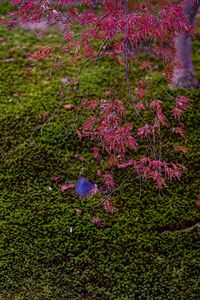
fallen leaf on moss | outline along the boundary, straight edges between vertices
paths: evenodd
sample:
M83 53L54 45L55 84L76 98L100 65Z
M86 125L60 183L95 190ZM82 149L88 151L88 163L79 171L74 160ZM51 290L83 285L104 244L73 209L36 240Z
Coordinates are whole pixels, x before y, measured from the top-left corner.
M84 161L88 163L90 162L83 156L79 156L78 158L80 161Z
M93 218L92 216L91 222L99 228L103 228L107 225L98 217L94 216Z
M64 192L70 189L74 189L75 185L71 183L67 183L63 185L60 187L61 192Z
M188 150L184 147L182 146L176 146L176 149L181 152L189 154Z
M41 122L44 123L46 122L49 116L49 113L45 112L44 112L40 114Z
M195 204L196 204L196 207L200 209L200 199L198 200L197 200Z
M62 179L56 176L52 176L51 178L51 182L54 183L60 182L61 180Z
M103 208L105 209L106 213L111 214L112 214L117 211L117 209L112 203L109 199L104 199L103 204Z

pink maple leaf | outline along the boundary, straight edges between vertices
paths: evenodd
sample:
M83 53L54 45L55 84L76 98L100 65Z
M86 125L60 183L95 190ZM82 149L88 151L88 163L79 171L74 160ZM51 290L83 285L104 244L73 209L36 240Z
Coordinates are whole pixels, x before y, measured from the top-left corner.
M94 217L93 216L91 220L92 222L92 223L96 225L96 226L100 228L104 228L106 225L105 224L99 217L95 216Z
M104 199L103 204L104 210L105 208L106 213L112 214L117 211L117 209L112 203L109 199Z
M64 192L70 189L74 189L75 188L75 184L70 183L66 183L60 187L61 192Z

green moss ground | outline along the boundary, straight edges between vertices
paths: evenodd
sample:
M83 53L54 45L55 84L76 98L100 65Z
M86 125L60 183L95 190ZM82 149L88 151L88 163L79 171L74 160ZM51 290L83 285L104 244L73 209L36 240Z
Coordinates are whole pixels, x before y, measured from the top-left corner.
M51 60L37 64L27 59L27 54L34 49L35 44L59 44L60 39L55 31L49 32L43 40L32 34L21 30L9 31L0 27L0 36L6 39L1 42L0 55L0 161L0 177L1 225L2 230L1 289L0 295L2 300L44 300L85 299L118 300L149 299L153 300L164 299L200 299L200 228L195 228L188 232L172 232L168 234L161 234L166 230L176 230L190 226L200 221L200 210L194 205L199 196L198 158L199 154L198 141L199 95L200 91L181 91L193 99L192 110L185 116L190 142L188 146L191 156L183 155L179 159L188 169L181 182L172 184L161 198L150 184L146 184L141 199L139 199L139 183L132 175L114 194L112 200L118 208L118 212L108 217L101 208L93 212L90 208L99 201L98 197L80 200L71 191L63 195L59 192L59 185L53 185L50 181L51 176L59 176L65 180L75 181L82 175L92 180L96 178L97 166L88 153L90 145L86 143L80 143L76 136L75 132L82 120L76 116L76 111L67 112L63 110L63 103L78 103L84 97L100 97L103 91L111 89L123 94L123 88L119 84L123 78L123 70L115 62L107 60L93 67L88 66L79 74L76 68L71 66L65 61L66 69L58 72L53 68ZM156 72L152 74L152 81L157 88L151 92L153 96L168 100L171 95L179 95L180 91L168 91L168 96L163 88L168 89L163 81ZM72 76L79 79L79 89L75 92L69 91L66 97L58 96L58 90L62 88L61 77ZM93 215L99 216L106 224L106 228L98 229L89 221ZM199 41L194 42L194 59L197 71L200 72ZM128 170L114 174L117 182L123 182L130 174ZM48 123L42 124L40 114L44 112L49 112ZM83 155L91 160L89 164L76 158ZM75 208L81 208L85 213L76 217ZM30 73L23 69L33 67Z

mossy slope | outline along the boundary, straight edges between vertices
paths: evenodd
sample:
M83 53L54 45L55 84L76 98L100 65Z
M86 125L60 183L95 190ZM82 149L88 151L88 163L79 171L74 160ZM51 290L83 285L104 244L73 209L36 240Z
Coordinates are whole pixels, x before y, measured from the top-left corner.
M97 166L88 153L89 144L80 142L74 133L82 120L76 116L76 111L69 112L63 111L63 103L77 103L84 97L100 97L103 91L109 89L118 90L123 96L123 86L119 85L123 78L123 70L115 62L106 60L100 65L86 67L79 76L75 67L66 63L65 71L54 71L51 60L37 64L27 59L27 54L34 49L34 44L58 43L59 39L54 32L47 33L43 39L25 31L17 31L9 32L1 28L0 35L6 39L1 43L0 56L0 88L1 92L0 111L0 125L1 139L0 143L1 165L0 175L1 205L1 226L3 233L1 280L1 299L103 299L154 299L199 299L200 291L200 228L184 233L176 232L162 235L165 230L181 229L200 221L200 213L195 204L199 194L198 159L199 154L198 143L199 91L183 91L194 100L192 108L185 118L190 142L189 147L190 155L179 158L188 169L181 182L172 184L165 193L165 197L159 197L150 184L146 184L141 199L139 199L139 183L132 175L125 181L130 171L118 172L115 176L118 184L125 182L113 196L112 200L118 208L118 212L111 216L107 216L100 207L95 211L90 209L99 201L98 197L80 200L71 191L63 195L59 190L59 185L53 185L50 181L50 176L59 176L65 180L75 181L82 175L92 180L96 178ZM58 90L62 88L61 78L69 76L79 78L79 89L74 93L69 91L67 98L58 95ZM161 81L160 86L152 92L152 96L168 100L165 83ZM93 215L98 215L106 224L106 228L98 229L90 222ZM42 112L49 112L49 117L46 123L41 122ZM80 216L75 215L75 208L83 209L84 214ZM91 161L81 161L77 158L83 155ZM198 69L199 56L195 55L195 61ZM175 96L179 91L167 91ZM30 73L25 70L30 67L34 67ZM195 49L200 46L196 40Z

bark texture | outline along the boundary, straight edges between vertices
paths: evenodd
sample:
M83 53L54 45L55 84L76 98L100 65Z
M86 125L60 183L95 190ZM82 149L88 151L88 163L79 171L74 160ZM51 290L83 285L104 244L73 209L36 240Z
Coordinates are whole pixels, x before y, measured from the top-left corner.
M180 63L181 67L175 67L174 69L172 81L172 85L184 88L196 88L199 86L197 81L194 76L194 69L192 59L192 37L189 33L185 32L181 32L175 39L175 45L177 52L175 60ZM184 5L184 11L191 25L194 26L195 21L195 17L200 6L200 0L188 0Z

